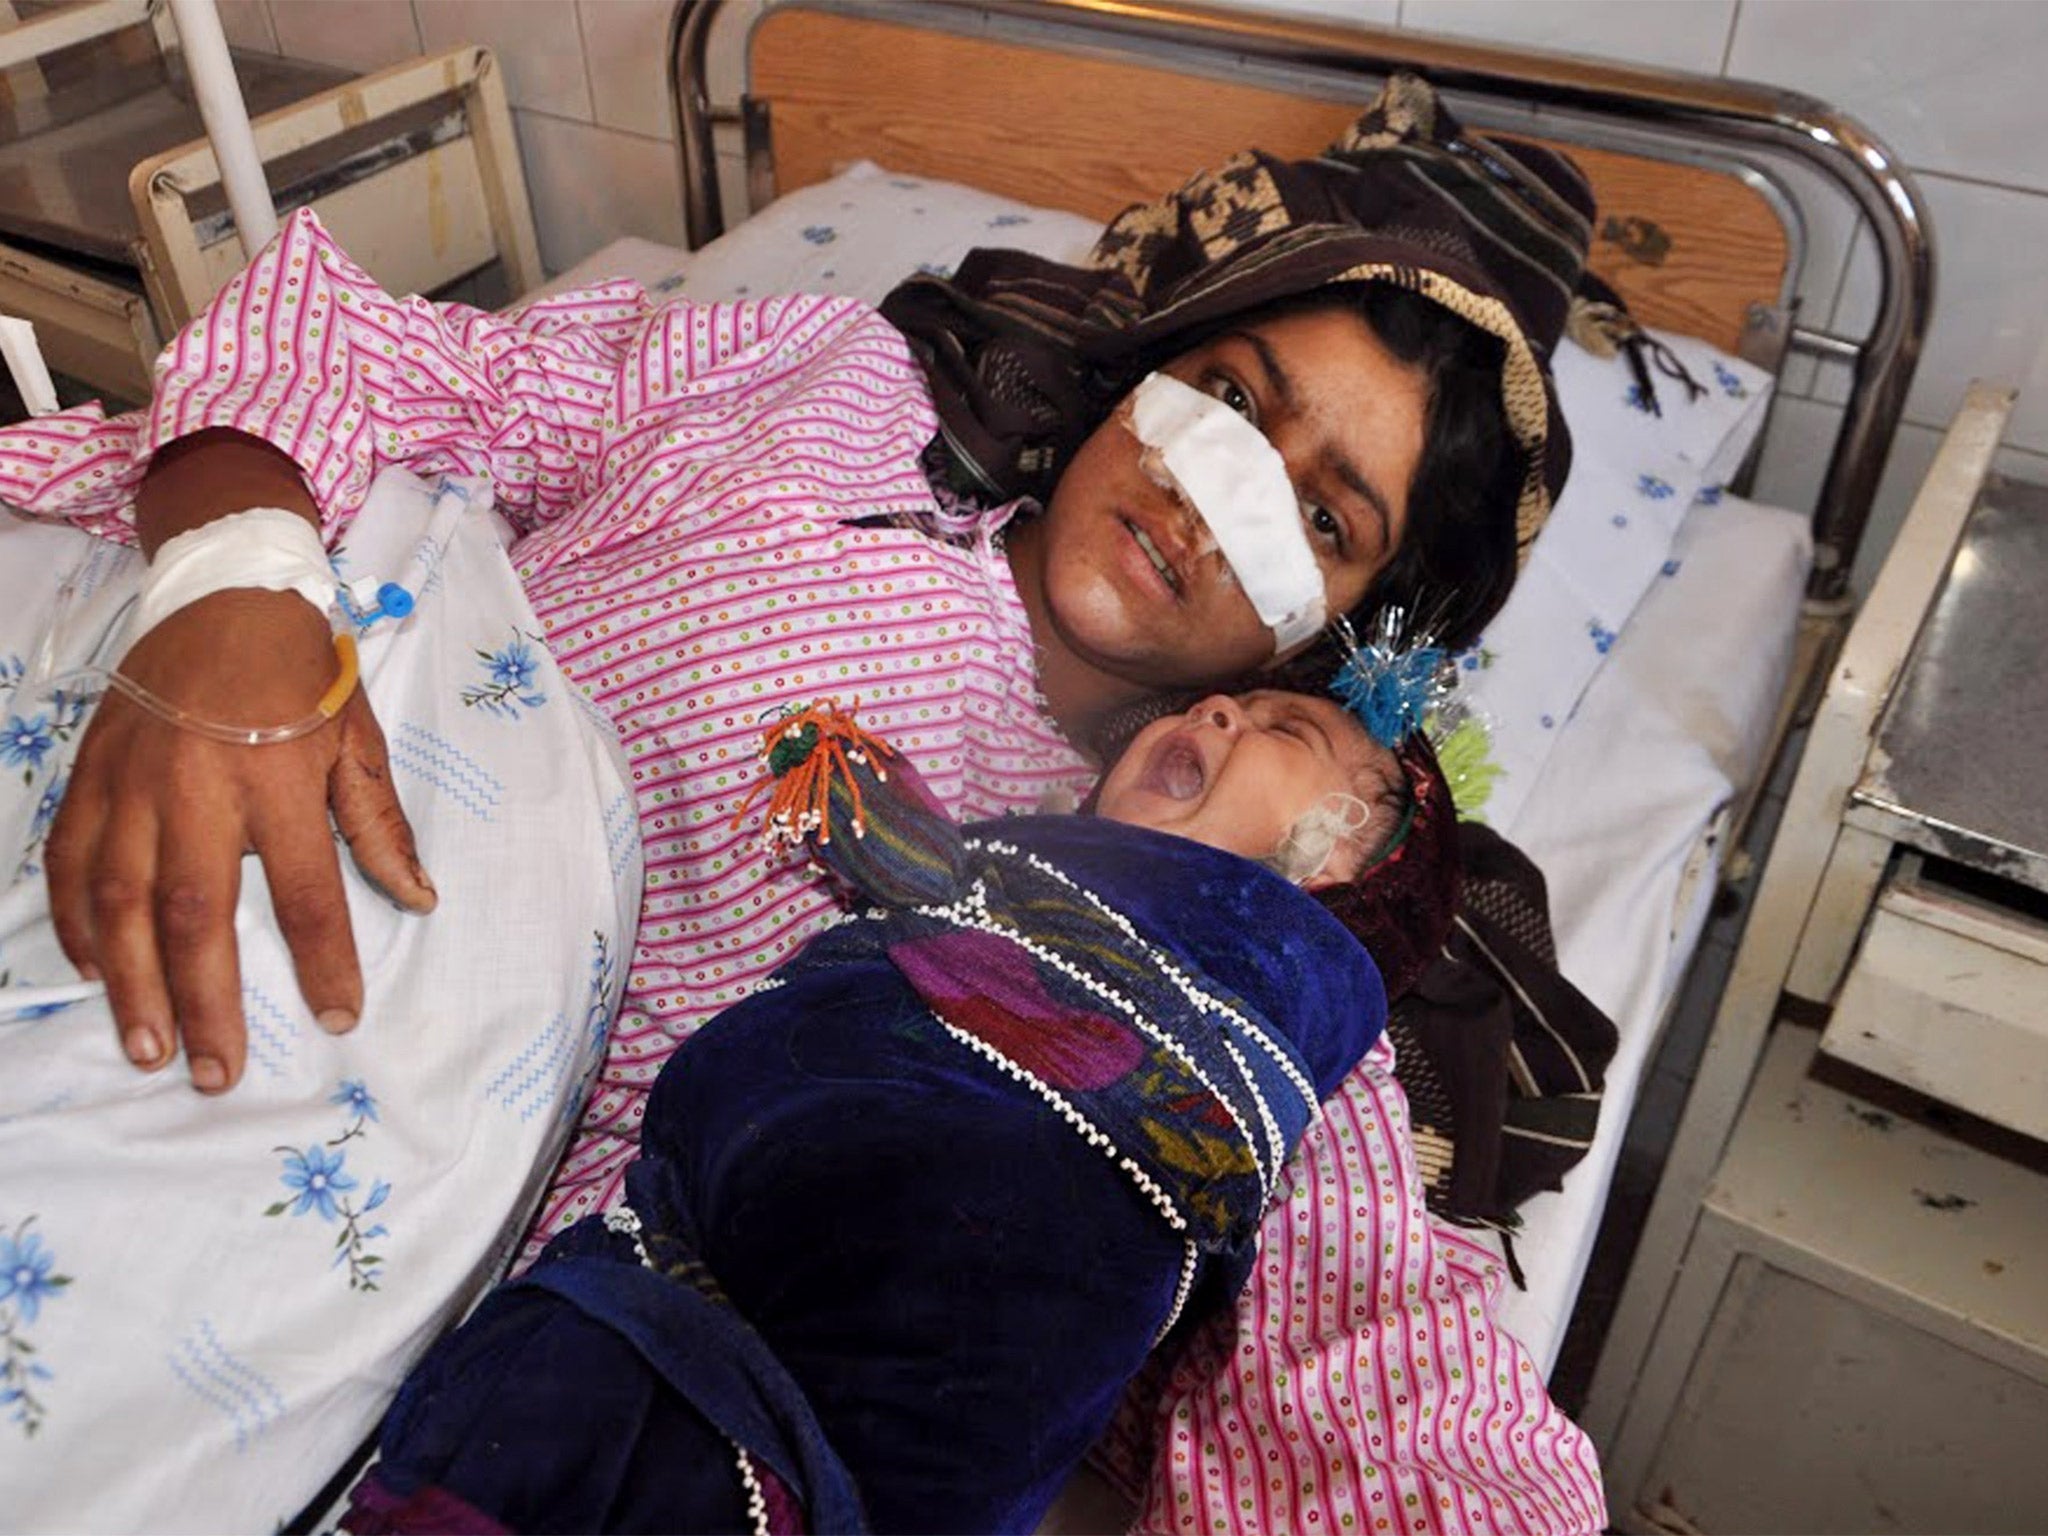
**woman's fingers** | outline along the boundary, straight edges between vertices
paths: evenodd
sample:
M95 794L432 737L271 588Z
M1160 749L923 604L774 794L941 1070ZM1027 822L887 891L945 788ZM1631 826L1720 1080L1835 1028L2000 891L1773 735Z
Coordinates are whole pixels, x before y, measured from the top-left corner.
M153 890L153 916L171 1010L184 1043L192 1086L208 1093L224 1091L239 1080L247 1049L234 923L244 839L239 814L231 802L222 803L219 782L176 798L194 812L164 822Z
M431 911L437 898L418 861L413 834L394 793L384 741L367 700L358 692L335 721L297 742L256 747L219 743L150 716L124 698L108 696L89 726L46 849L52 915L60 946L82 973L103 978L126 1052L139 1066L161 1067L184 1039L195 1086L212 1093L231 1087L241 1076L247 1046L234 918L243 852L252 846L261 857L275 913L308 1008L330 1032L352 1028L363 1010L363 984L329 812L366 877L411 911ZM161 688L182 687L205 717L280 718L332 670L332 650L312 646L295 612L261 605L270 594L226 593L206 601L241 597L245 613L225 605L220 616L252 627L257 639L225 648L224 654L285 656L277 700L233 694L233 680L213 676L214 653L172 658L184 609L148 637Z
M94 850L85 881L92 951L107 989L109 1003L122 1032L123 1050L136 1065L153 1069L166 1063L174 1052L176 1025L157 935L154 889L159 832L154 816L145 809L110 816Z
M333 1034L353 1029L362 1010L363 986L337 851L323 805L292 804L278 806L256 826L256 842L282 935L293 962L301 993L319 1025Z
M366 698L358 690L339 717L341 744L330 777L329 799L336 824L362 874L406 910L423 913L434 910L437 894L418 858L414 834L395 793L384 737Z
M85 771L86 755L82 752L45 844L44 859L54 929L63 954L87 980L100 978L90 910L90 870L107 813L106 800Z

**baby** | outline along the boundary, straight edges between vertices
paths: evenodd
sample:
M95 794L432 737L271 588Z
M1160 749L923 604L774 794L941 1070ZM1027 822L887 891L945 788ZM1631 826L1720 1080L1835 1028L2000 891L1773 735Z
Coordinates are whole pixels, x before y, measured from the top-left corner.
M402 1389L345 1523L349 1530L1031 1530L1106 1423L1124 1386L1180 1319L1235 1294L1251 1267L1260 1217L1308 1120L1382 1030L1386 995L1367 946L1304 891L1410 879L1451 854L1449 797L1419 736L1389 752L1332 700L1266 691L1211 699L1145 728L1101 786L1096 816L1025 817L954 827L903 761L831 709L795 712L769 730L770 835L803 846L851 889L859 905L678 1051L656 1083L625 1206L574 1227L431 1352ZM1426 954L1441 942L1449 909L1387 900L1378 910L1413 910L1396 949Z

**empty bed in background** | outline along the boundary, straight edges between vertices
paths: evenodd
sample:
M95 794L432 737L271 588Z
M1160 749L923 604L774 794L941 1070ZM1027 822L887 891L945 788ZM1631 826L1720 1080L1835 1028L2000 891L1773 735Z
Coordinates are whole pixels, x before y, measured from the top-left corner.
M0 34L0 65L7 66L0 118L0 312L33 320L51 368L122 401L148 395L150 366L161 347L240 267L244 258L178 39L162 0L89 0L45 9ZM310 202L359 260L393 292L429 292L501 260L510 293L523 292L541 279L536 240L501 77L487 49L462 46L361 77L324 66L245 52L232 55L271 193L281 215Z

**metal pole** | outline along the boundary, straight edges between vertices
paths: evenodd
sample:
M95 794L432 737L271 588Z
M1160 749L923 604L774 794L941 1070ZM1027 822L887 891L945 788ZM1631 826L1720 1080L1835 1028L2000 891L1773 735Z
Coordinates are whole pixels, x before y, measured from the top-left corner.
M214 0L168 0L201 114L245 255L253 258L276 234L278 223L245 105L234 72Z

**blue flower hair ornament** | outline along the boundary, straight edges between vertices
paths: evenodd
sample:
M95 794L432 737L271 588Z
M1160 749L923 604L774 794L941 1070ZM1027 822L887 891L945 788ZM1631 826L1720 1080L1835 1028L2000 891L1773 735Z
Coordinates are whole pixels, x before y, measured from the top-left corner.
M1362 645L1346 620L1336 620L1336 637L1348 656L1331 683L1333 693L1381 745L1393 750L1444 712L1458 690L1457 669L1449 651L1435 644L1428 631L1410 632L1405 608L1393 604L1379 611L1370 641Z

